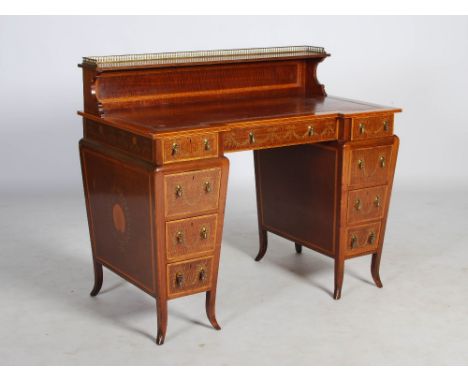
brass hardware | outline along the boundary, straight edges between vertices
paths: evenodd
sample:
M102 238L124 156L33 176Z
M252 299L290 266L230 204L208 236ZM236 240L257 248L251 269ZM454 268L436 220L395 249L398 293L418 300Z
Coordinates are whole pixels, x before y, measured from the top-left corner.
M207 193L211 192L212 188L211 190L211 185L209 181L206 181L204 184L204 189L206 193Z
M175 194L177 198L181 197L182 195L182 186L178 185L177 185L175 189Z
M201 239L206 240L208 237L208 231L206 227L202 227L201 232L200 230L200 235Z
M314 127L310 125L308 127L308 133L307 133L309 137L311 137L315 134L314 129Z
M374 200L374 204L378 209L381 205L381 199L379 195L377 195Z
M359 169L362 169L360 170L364 169L365 164L364 160L360 159L359 161L358 159L358 165Z
M204 142L204 150L207 151L211 150L211 148L209 140L206 137L203 142Z
M249 142L252 144L256 143L255 142L255 136L253 132L250 132L249 135Z
M360 123L359 126L359 128L360 134L364 134L365 132L365 125L364 123Z
M368 243L370 244L374 244L376 237L375 233L373 232L371 232L368 238Z
M351 248L354 248L352 249L356 248L358 243L357 242L357 238L354 234L351 238Z
M176 275L176 286L180 288L181 287L183 286L184 282L184 277L182 273L178 272Z
M356 210L359 210L357 211L361 210L362 206L360 198L359 200L358 198L355 202L354 206Z
M380 156L380 158L379 159L381 168L384 168L386 165L386 160L384 156Z
M183 242L183 233L180 231L179 230L176 234L176 240L178 244L184 243Z
M199 280L201 281L205 281L207 278L207 273L205 269L203 268L201 268L199 274Z
M383 128L385 132L388 132L389 130L389 124L387 120L384 120L383 124Z
M172 156L174 156L178 154L180 147L181 146L177 143L175 141L172 145Z

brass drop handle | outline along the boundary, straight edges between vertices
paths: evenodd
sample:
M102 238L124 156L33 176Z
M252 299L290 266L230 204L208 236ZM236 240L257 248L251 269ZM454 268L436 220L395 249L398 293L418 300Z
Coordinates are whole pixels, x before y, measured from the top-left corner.
M178 154L179 153L180 145L177 143L175 141L172 145L172 156L174 156Z
M176 198L180 198L182 195L182 187L181 185L177 185L175 189L175 192Z
M314 129L314 127L310 125L308 127L308 131L307 133L309 137L311 137L315 134Z
M208 231L206 227L202 227L201 231L200 232L200 236L202 240L206 240L208 237Z
M252 144L256 143L255 142L255 136L253 132L250 132L249 135L249 142Z
M204 184L204 189L206 193L210 193L212 189L211 187L211 183L208 181L207 180Z
M356 236L354 234L351 238L351 242L350 245L352 249L353 247L353 249L357 247L358 241Z
M365 125L364 123L360 123L359 126L359 128L360 134L364 134L366 130Z
M201 268L199 274L199 281L205 281L207 278L207 273L205 269L203 268Z
M204 150L207 151L211 150L211 146L209 141L206 137L203 142L205 143L203 143L204 145Z
M377 195L374 200L374 203L375 207L379 208L381 205L381 199L379 195Z
M354 206L357 211L361 210L362 206L361 200L360 199L356 199Z
M177 244L179 244L183 243L183 232L179 231L176 234L176 240Z
M363 168L364 170L365 164L365 163L363 159L359 159L358 162L358 168L362 170Z
M184 282L184 277L183 273L178 272L176 275L176 286L179 288L183 286Z
M380 158L379 159L381 168L384 168L386 165L386 160L384 156L380 156Z
M376 237L375 233L373 232L371 232L368 238L368 243L370 244L374 244Z
M388 132L389 130L389 124L387 120L384 120L383 124L383 128L385 132Z

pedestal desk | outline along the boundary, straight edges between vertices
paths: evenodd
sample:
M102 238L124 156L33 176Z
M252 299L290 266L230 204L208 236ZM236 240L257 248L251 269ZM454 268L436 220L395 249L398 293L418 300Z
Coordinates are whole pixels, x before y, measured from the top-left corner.
M86 57L80 65L83 71L84 112L78 112L83 118L84 137L80 142L82 171L94 266L95 283L91 295L97 295L103 284L103 265L155 298L157 311L157 344L164 343L168 317L168 300L206 291L206 314L214 328L220 329L215 316L215 303L229 165L225 153L243 150L253 150L255 167L260 250L255 260L262 260L267 250L267 233L270 232L293 241L299 254L304 246L334 259L334 299L341 297L345 260L371 254L371 274L376 285L382 287L379 270L399 140L394 134L394 114L401 109L328 96L316 76L317 65L328 56L323 48L306 46L114 56Z

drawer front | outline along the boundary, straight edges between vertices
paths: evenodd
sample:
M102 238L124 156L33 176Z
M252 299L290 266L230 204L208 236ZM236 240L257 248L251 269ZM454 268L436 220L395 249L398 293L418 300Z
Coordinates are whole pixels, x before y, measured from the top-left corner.
M366 220L379 219L383 217L385 209L387 186L375 187L362 189L351 191L348 194L347 223L350 224L366 221Z
M211 284L212 270L212 257L208 257L195 260L175 263L167 265L167 289L169 298L208 290Z
M352 255L360 253L370 252L376 250L378 246L380 235L380 222L376 223L357 227L348 228L347 233L347 255Z
M230 131L223 134L223 143L225 151L233 151L249 149L276 147L295 144L302 144L336 140L338 135L337 122L336 118L330 118L326 119L320 119L296 121L285 124L263 124L260 126L257 124L250 127L234 128Z
M169 138L164 138L162 141L163 159L163 163L169 163L188 160L214 157L218 157L218 134L208 133L204 134L185 136L177 136Z
M353 121L351 136L351 140L358 140L384 137L393 135L393 115L388 115L386 116L382 116L362 118L355 118Z
M173 221L166 223L166 254L169 261L178 259L202 252L210 251L214 250L217 227L217 214L204 216Z
M392 145L360 149L354 149L351 153L349 186L368 186L387 183L389 173L389 167L392 160Z
M212 168L203 170L191 171L182 173L165 175L164 180L165 204L165 215L167 219L172 218L191 215L211 210L217 209L218 205L221 174L221 168Z

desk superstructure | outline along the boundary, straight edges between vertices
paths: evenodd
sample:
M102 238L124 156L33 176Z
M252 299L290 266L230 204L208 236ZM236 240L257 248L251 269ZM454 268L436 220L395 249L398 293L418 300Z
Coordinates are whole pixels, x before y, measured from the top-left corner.
M398 148L398 139L393 133L394 115L399 109L328 96L316 76L317 65L328 55L322 47L292 47L186 52L117 56L87 57L82 61L84 100L83 122L84 136L79 143L94 266L95 283L91 295L96 296L103 284L103 265L154 297L156 301L158 328L156 342L162 344L167 333L167 300L206 291L206 313L213 327L219 329L215 314L216 289L224 218L229 163L224 153L253 149L256 181L260 249L256 261L262 259L267 249L267 231L292 240L299 254L303 245L334 259L334 299L341 297L345 260L364 255L371 255L371 274L376 285L382 287L379 272L380 261Z

